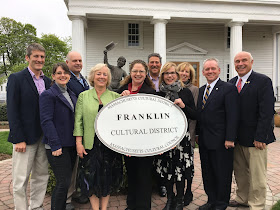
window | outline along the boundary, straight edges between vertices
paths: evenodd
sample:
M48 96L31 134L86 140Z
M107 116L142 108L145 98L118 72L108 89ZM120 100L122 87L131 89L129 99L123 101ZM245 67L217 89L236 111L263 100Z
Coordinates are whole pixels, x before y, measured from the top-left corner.
M227 83L230 79L230 64L225 65L227 66L226 70L227 69L226 73L227 71L226 78Z
M139 24L135 23L129 23L128 26L128 46L139 46Z
M143 23L137 22L125 22L125 47L132 48L142 48L143 44L142 24Z
M231 34L231 29L229 26L227 29L227 49L231 48L230 47L230 43L231 39L230 40Z

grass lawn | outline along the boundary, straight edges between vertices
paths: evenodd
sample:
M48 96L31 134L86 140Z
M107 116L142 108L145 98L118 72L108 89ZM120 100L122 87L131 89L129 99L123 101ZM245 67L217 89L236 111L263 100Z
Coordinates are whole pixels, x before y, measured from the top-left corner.
M280 208L280 199L272 208L271 210L279 210Z
M9 154L10 154L11 156L13 147L12 143L11 143L7 141L9 133L9 131L2 131L4 132L0 132L0 153Z

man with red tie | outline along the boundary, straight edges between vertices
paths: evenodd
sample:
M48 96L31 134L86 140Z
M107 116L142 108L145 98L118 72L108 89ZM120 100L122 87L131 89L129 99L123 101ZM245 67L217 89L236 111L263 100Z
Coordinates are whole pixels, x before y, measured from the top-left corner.
M267 149L266 145L275 141L275 137L273 131L272 121L274 112L274 94L271 79L265 75L252 71L253 59L251 53L242 51L237 54L234 59L235 68L238 74L239 75L230 80L230 83L236 85L239 93L240 107L240 115L239 126L237 136L237 143L234 152L234 171L236 182L238 187L235 200L231 201L229 205L234 207L243 206L248 206L252 209L256 210L265 208L266 194L266 181L267 159Z

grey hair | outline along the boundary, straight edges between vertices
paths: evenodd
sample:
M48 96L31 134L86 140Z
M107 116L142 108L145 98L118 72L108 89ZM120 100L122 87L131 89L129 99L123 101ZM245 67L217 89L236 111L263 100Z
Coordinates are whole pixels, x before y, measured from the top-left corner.
M206 62L211 61L215 61L217 64L218 68L220 68L219 64L219 60L216 58L208 58L204 60L203 63L203 68L204 70L204 66Z
M148 64L151 57L158 57L160 61L161 65L162 63L162 58L159 53L150 53L152 54L148 55Z

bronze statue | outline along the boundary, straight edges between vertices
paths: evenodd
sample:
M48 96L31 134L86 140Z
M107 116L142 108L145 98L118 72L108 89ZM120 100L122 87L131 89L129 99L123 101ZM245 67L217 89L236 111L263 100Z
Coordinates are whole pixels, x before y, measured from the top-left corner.
M112 79L111 84L109 88L114 91L116 91L120 86L120 81L127 76L127 73L122 68L126 63L126 59L122 56L119 57L117 61L117 66L110 65L108 62L107 54L108 50L104 50L104 63L107 64L107 65L110 70L112 75Z

